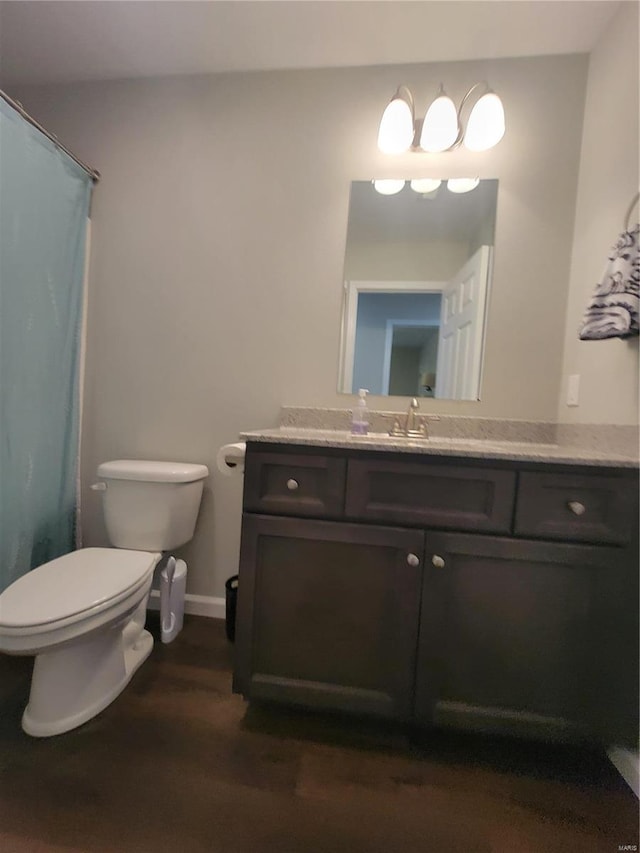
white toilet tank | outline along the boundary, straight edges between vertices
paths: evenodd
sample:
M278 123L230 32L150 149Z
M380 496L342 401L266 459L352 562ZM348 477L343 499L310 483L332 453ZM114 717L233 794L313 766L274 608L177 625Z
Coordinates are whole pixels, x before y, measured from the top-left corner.
M203 489L203 482L209 473L206 465L185 463L133 460L116 460L99 464L97 476L106 483L103 493L103 506L107 531L111 544L117 548L151 551L165 551L174 549L187 542L193 537Z

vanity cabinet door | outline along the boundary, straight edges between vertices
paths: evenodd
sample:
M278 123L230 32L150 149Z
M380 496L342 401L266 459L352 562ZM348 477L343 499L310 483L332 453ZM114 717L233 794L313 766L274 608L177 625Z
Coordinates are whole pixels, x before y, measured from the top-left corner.
M396 719L409 719L412 709L424 538L422 531L244 514L239 575L234 690L249 699L281 701L316 708L365 713Z
M479 730L563 740L596 733L601 727L598 707L608 679L607 644L602 642L615 627L615 605L610 591L620 587L620 550L614 548L514 540L461 534L427 533L416 688L416 717L425 722Z

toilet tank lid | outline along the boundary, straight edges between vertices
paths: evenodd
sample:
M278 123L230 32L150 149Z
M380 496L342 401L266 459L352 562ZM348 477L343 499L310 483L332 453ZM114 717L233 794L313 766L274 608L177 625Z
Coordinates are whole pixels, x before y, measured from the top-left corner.
M106 479L132 480L143 482L173 482L177 483L192 482L206 478L209 473L207 466L200 464L173 462L122 459L100 463L97 470L97 476Z

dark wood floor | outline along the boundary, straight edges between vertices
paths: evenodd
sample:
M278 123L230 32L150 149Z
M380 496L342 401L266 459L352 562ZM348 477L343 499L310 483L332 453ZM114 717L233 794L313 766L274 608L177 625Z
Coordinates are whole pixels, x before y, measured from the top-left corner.
M557 853L561 851L619 851L619 845L638 845L638 802L601 753L455 734L430 733L419 745L401 731L373 724L275 709L249 707L230 691L232 647L225 639L223 622L186 616L184 630L172 645L157 645L126 691L103 713L74 732L48 739L32 739L21 733L20 718L28 693L30 660L0 656L0 852L5 853L261 853L445 853L480 851L495 853Z

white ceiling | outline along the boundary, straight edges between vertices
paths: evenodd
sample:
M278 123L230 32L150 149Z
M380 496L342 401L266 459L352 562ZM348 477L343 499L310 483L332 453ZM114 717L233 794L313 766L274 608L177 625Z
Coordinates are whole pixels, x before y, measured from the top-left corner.
M278 0L93 0L6 0L0 3L0 80L1 84L56 82L254 70L356 66L528 56L589 52L620 4L611 0L428 0Z

